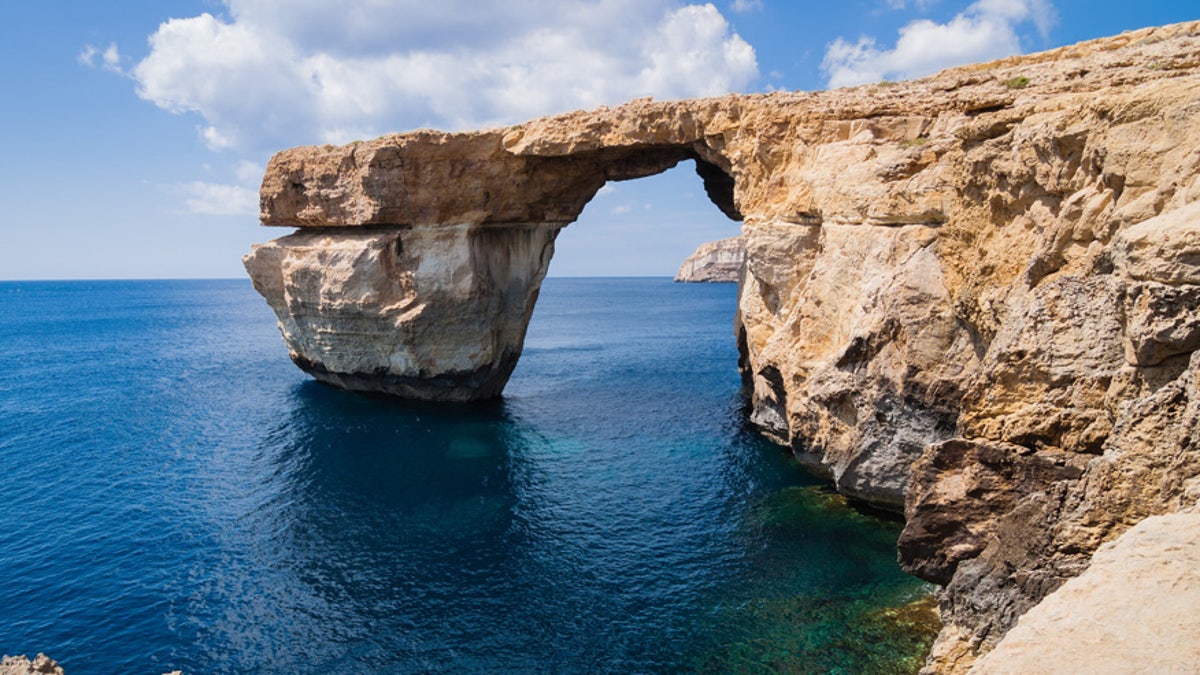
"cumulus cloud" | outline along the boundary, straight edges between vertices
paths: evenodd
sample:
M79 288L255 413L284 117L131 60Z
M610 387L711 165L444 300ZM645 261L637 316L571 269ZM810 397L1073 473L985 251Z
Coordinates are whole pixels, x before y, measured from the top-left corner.
M102 51L98 48L90 44L86 45L77 58L78 62L90 68L99 68L119 74L124 74L120 64L121 58L117 45L113 43Z
M913 21L901 28L895 47L891 49L881 48L873 37L863 36L853 43L841 38L828 45L821 69L829 76L828 85L832 88L874 82L887 78L904 79L926 75L951 66L1003 57L1021 52L1021 41L1017 31L1020 25L1031 23L1044 38L1055 20L1055 13L1048 0L979 0L944 24L925 19Z
M338 143L421 126L456 129L512 123L548 113L615 103L641 96L672 98L718 94L745 89L758 77L755 53L712 4L682 4L677 0L600 0L566 3L549 0L516 0L504 3L478 3L467 0L346 0L338 4L317 0L224 0L228 15L206 14L164 22L149 39L150 53L127 72L137 81L137 94L168 111L202 116L201 136L212 149L263 150L304 143Z

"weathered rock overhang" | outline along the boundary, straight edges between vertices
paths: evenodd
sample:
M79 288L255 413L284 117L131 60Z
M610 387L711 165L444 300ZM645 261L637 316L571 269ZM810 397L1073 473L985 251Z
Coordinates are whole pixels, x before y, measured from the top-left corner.
M652 139L620 145L566 150L550 149L529 150L513 139L514 130L455 134L432 131L418 131L345 146L302 147L280 153L273 158L262 187L262 223L269 226L316 227L495 225L536 222L564 226L574 221L605 182L629 180L659 174L686 160L693 160L709 196L722 211L737 221L742 218L736 207L730 165L698 139L682 133L663 140Z
M439 400L469 400L499 395L517 359L556 238L607 181L639 178L693 159L713 203L742 224L746 255L736 328L742 367L752 388L754 422L804 461L828 474L842 492L907 515L899 553L904 567L942 585L943 631L932 667L959 670L1000 640L1022 612L1086 567L1092 552L1146 516L1178 510L1200 497L1200 393L1200 22L1144 30L1039 54L953 69L922 80L815 93L781 93L665 102L635 101L620 107L543 118L510 128L470 133L412 132L354 144L290 149L272 158L261 191L262 222L299 230L256 249L244 259L253 281L275 312L292 358L315 377L338 386Z

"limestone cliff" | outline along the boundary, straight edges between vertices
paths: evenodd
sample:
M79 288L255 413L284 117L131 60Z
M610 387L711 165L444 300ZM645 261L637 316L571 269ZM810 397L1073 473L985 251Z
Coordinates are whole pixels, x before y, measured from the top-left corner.
M678 282L695 282L700 283L709 282L738 282L745 259L745 246L741 237L737 236L703 244L682 263L674 279Z
M606 181L648 176L690 159L717 208L742 223L747 258L739 295L738 340L753 393L753 421L848 494L906 514L899 556L906 569L939 584L943 629L929 668L960 671L998 642L1023 612L1087 567L1093 552L1144 518L1195 504L1200 449L1200 22L1129 33L1039 54L949 70L922 80L815 93L781 93L627 105L544 118L511 128L460 134L419 131L346 146L295 148L272 158L261 191L262 223L302 228L247 255L245 266L276 314L293 360L320 379L345 387L427 398L463 400L498 395L516 359L556 237Z

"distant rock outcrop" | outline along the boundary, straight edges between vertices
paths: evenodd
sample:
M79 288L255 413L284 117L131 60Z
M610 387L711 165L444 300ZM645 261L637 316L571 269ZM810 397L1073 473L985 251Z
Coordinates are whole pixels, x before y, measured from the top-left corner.
M673 280L677 282L737 282L745 260L745 246L741 236L736 236L700 245L682 264Z
M31 661L25 655L12 656L4 655L0 661L0 675L64 675L64 669L54 660L44 654L40 653ZM182 671L175 670L162 675L182 675Z
M39 653L31 662L25 655L11 656L4 655L0 662L0 675L63 675L64 671L55 660Z
M931 672L958 672L999 643L1021 614L1087 568L1095 551L1145 518L1194 506L1200 453L1200 22L1138 31L1041 53L948 70L921 80L811 93L779 93L628 105L543 118L510 128L459 134L419 131L350 145L294 148L272 158L260 192L263 224L302 228L245 256L246 268L275 313L292 359L316 378L339 386L431 399L470 400L498 395L516 362L555 238L607 181L649 176L691 159L716 207L742 224L746 252L736 331L756 425L847 494L907 515L899 550L903 567L938 584L942 631L929 665Z

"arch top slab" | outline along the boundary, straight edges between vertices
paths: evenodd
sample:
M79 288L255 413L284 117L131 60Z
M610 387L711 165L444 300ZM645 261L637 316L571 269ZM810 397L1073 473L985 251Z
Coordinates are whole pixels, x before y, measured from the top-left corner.
M614 147L579 150L566 155L514 154L504 142L516 132L489 131L457 134L428 131L416 131L343 146L307 146L278 153L270 162L260 193L261 218L264 225L299 227L349 227L379 225L412 226L544 222L564 225L574 221L591 198L608 181L628 180L661 173L690 158L704 163L707 184L722 172L693 148L696 142L634 144ZM737 219L730 177L722 175L724 193L719 196L721 209Z

